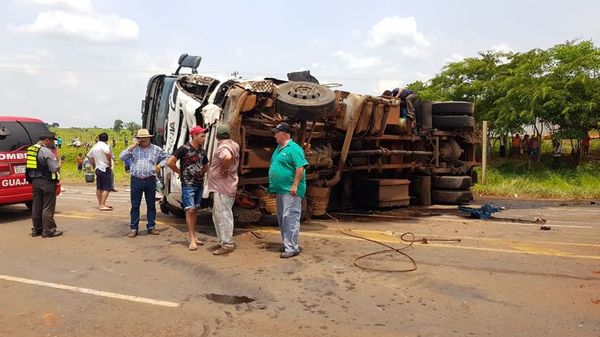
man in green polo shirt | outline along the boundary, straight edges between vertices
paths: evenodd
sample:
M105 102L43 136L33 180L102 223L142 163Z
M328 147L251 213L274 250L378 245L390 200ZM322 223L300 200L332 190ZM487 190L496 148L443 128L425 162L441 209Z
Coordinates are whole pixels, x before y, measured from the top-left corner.
M296 256L300 254L299 243L299 236L301 209L301 202L306 192L305 169L308 163L304 155L303 149L291 139L291 128L288 123L282 122L272 129L273 133L278 145L272 156L269 172L269 190L271 194L275 196L277 207L277 218L281 233L284 246L280 258L288 258Z

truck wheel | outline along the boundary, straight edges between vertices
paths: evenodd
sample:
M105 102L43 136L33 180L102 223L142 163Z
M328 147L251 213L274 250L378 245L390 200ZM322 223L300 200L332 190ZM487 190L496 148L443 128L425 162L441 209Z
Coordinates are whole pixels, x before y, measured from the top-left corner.
M277 112L292 119L299 120L312 120L324 117L334 109L335 105L335 95L332 90L324 86L309 82L289 82L279 85L277 100L275 105Z
M169 213L181 218L185 217L185 214L184 210L178 208L166 202L166 207Z
M447 116L434 115L432 118L432 124L433 128L447 129L462 128L473 128L475 125L475 121L473 117L464 115L460 116Z
M469 189L472 184L472 180L470 176L437 176L432 178L432 187L440 189L462 190Z
M473 200L472 192L470 190L466 190L460 191L454 190L432 189L431 192L431 198L433 203L446 204L466 204Z
M457 101L451 101L447 102L434 102L432 105L432 115L473 115L474 111L474 104L469 102Z
M169 209L167 205L167 201L165 199L167 198L163 198L159 203L160 211L164 214L170 214Z

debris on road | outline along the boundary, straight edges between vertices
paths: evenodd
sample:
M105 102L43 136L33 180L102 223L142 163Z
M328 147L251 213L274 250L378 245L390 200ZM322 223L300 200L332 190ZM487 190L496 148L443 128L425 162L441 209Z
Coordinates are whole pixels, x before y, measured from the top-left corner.
M486 204L481 207L477 208L462 206L458 206L459 210L466 213L469 213L471 217L479 219L489 219L492 215L494 213L501 211L505 209L505 207L497 206L490 204Z

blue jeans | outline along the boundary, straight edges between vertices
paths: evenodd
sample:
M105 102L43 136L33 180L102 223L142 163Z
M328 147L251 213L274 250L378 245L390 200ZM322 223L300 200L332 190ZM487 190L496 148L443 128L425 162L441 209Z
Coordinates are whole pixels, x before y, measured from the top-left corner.
M201 205L203 190L202 186L196 187L198 186L182 186L182 201L184 210L195 208L196 209L200 209Z
M131 182L130 189L131 209L130 213L131 221L130 226L131 230L137 231L140 218L140 208L142 196L144 193L147 207L147 230L151 230L155 227L156 211L156 177L150 177L142 179L131 176Z
M299 252L299 235L301 211L301 197L288 194L276 194L277 213L277 217L285 250L287 252Z

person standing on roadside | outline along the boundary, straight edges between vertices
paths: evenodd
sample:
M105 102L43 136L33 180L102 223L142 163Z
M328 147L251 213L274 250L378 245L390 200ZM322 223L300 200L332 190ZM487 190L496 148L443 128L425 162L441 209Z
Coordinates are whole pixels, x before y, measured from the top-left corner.
M129 160L131 162L130 173L130 197L131 201L130 220L130 231L128 235L131 238L135 238L138 234L140 215L140 208L142 196L145 196L147 208L147 233L151 235L159 235L159 231L155 228L156 210L156 185L157 165L164 163L168 155L164 150L157 146L150 143L152 136L147 129L139 129L132 144L121 152L119 157L124 162Z
M235 248L233 237L234 222L232 209L237 192L239 159L240 147L236 142L230 139L230 128L226 125L219 125L217 129L216 137L218 141L216 149L210 162L210 167L208 175L208 191L213 193L213 200L212 217L219 244L207 248L215 255L222 255L232 252Z
M518 158L520 156L521 148L522 145L520 136L517 132L512 139L511 148L512 155L514 158Z
M277 211L277 217L283 242L283 247L280 258L288 258L296 256L300 254L299 237L301 210L301 203L306 191L306 184L304 171L308 163L304 155L303 149L291 139L291 127L288 123L282 122L272 129L276 141L278 145L273 153L269 170L269 192L276 197Z
M78 157L77 155L76 160L78 173L81 173L83 169L83 164L84 160L83 155L82 153L78 153Z
M206 153L202 147L204 143L207 130L199 126L195 126L189 131L190 141L174 151L173 155L167 160L167 166L180 176L182 189L182 200L185 214L189 237L189 250L196 250L198 245L202 245L204 243L196 238L197 211L201 206L203 190L204 174L207 170L208 159ZM179 160L179 167L176 165Z
M113 183L112 167L114 159L112 152L108 144L108 134L104 132L98 135L98 141L90 150L87 155L92 165L95 165L96 183L96 193L100 211L111 211L113 207L105 204L112 189Z
M62 161L59 161L56 154L52 151L55 139L56 140L54 132L48 132L41 135L37 143L28 147L27 151L26 172L26 179L31 183L33 196L32 205L32 219L33 227L31 233L32 237L41 236L45 238L57 237L64 233L58 230L54 218L56 203L56 198L57 186L59 179L59 172Z

